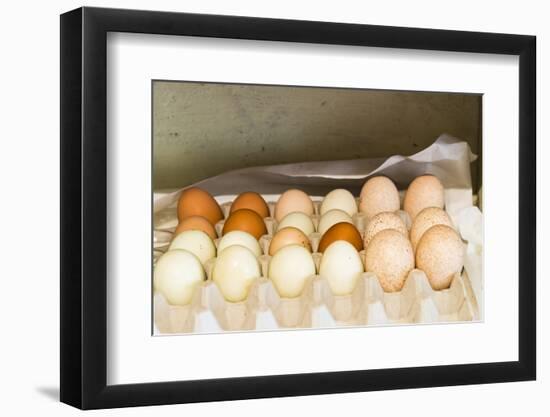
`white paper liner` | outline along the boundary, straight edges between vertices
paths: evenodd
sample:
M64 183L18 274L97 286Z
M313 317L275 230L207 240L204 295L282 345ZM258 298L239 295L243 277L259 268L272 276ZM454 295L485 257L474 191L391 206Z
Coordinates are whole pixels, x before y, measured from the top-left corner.
M278 195L290 188L299 188L311 196L323 196L335 188L345 188L358 195L361 188L367 178L377 175L385 175L392 179L400 190L405 190L411 181L418 176L425 174L432 174L438 177L446 190L447 210L452 214L461 209L472 205L472 191L470 165L477 157L471 151L467 143L444 133L431 146L411 156L392 156L388 158L369 158L352 160L336 161L310 162L245 168L224 173L177 190L154 193L154 212L156 213L176 202L180 192L184 189L193 186L201 187L217 197L220 203L228 202L228 196L237 195L244 190L259 192L269 200L271 196Z

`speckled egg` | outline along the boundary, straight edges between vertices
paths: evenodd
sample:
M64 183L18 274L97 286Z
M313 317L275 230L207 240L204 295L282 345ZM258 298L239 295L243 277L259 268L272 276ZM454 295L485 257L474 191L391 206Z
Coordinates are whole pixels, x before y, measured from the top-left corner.
M453 278L456 273L460 273L464 264L464 245L458 233L451 227L444 225L436 225L427 230L419 241L416 252L416 264L418 268L424 271L433 289L438 290L449 288Z
M367 272L372 272L377 276L381 286L385 292L393 292L400 291L403 287L410 271L414 268L414 256L412 246L408 238L396 230L392 229L386 229L376 234L370 242L365 252L365 268Z
M408 232L406 226L401 217L393 212L383 212L377 214L370 219L365 230L364 239L364 246L367 247L374 236L378 233L384 230L388 229L392 229L396 230L401 233L406 237L408 236Z
M382 212L393 212L399 210L400 206L400 202L398 190L392 180L384 176L377 176L366 181L361 190L360 197L359 208L360 212L364 213L368 219Z
M417 245L425 232L432 227L439 224L455 228L448 214L442 209L438 207L428 207L419 212L413 221L410 232L410 239L414 249L416 250Z
M406 192L403 205L404 209L409 215L412 220L414 220L417 214L425 208L430 207L435 207L444 208L445 201L444 188L443 186L437 177L432 175L423 175L414 179L409 186Z

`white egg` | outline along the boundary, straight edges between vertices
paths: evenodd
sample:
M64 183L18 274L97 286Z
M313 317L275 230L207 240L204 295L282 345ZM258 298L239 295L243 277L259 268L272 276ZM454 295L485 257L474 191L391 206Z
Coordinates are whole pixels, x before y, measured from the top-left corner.
M310 217L306 214L301 212L293 212L286 215L279 223L277 229L278 230L282 229L286 227L294 227L300 230L307 236L313 233L315 230L313 222Z
M255 237L250 234L243 231L236 230L227 233L221 238L218 244L218 253L220 253L225 249L231 246L238 245L243 246L247 248L253 252L255 256L259 257L262 253L260 245L258 241Z
M319 221L318 231L322 236L329 228L338 223L344 222L348 223L353 224L352 218L345 211L338 209L332 209L323 214Z
M287 298L293 298L299 296L302 292L309 277L315 275L315 265L311 253L301 245L289 245L278 250L270 260L268 268L268 276L272 281L280 296Z
M213 270L213 280L226 300L232 302L239 302L245 300L248 296L251 286L255 280L261 276L260 265L254 253L246 247L238 245L234 245L226 248L216 258Z
M216 247L209 235L202 231L196 230L187 230L177 235L172 241L169 247L168 251L179 249L187 250L196 256L200 260L203 265L209 260L216 256Z
M320 214L323 215L329 211L334 209L338 209L342 210L348 214L349 216L353 216L358 210L357 203L354 196L347 190L343 189L336 189L329 192L324 198L320 208Z
M364 271L363 264L359 254L353 245L346 241L341 240L332 242L324 252L320 263L319 274L326 279L333 294L338 295L347 295L353 292L358 281Z
M195 291L201 282L205 280L205 271L198 258L190 252L184 250L176 249L167 252L160 257L155 265L153 282L155 291L160 292L165 298L169 304L182 306L190 303Z

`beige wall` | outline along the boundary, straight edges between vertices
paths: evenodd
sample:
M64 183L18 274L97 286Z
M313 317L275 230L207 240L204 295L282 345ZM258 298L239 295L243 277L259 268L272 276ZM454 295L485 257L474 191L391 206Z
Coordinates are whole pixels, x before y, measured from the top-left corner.
M442 133L448 133L469 142L474 153L481 154L481 96L460 94L404 92L371 90L213 84L154 81L153 88L154 189L180 187L232 169L269 164L388 156L395 154L412 154L428 146ZM479 186L480 158L473 168L473 184Z

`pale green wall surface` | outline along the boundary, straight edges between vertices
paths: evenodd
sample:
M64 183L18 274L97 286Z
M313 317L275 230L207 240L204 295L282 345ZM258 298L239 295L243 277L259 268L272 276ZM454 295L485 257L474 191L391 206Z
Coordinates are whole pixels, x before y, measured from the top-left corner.
M325 88L316 88L153 81L153 150L154 154L153 177L154 189L178 188L229 170L253 166L310 161L381 157L397 154L410 155L428 146L443 132L468 141L474 153L481 154L481 95ZM473 187L479 187L480 158L472 167Z

